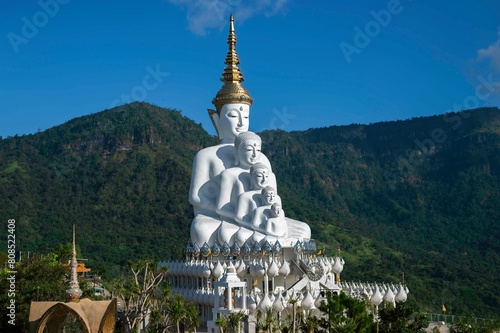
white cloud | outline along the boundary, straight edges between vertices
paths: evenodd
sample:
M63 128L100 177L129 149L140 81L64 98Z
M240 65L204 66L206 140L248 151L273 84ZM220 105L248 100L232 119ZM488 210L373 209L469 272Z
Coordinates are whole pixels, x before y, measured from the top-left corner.
M478 50L478 60L481 60L488 59L492 64L496 70L500 70L500 28L499 30L499 38L493 43L486 48Z
M240 23L254 16L259 15L271 16L283 11L288 0L167 0L172 4L187 8L187 17L189 29L194 33L198 35L205 35L207 29L216 28L220 29L226 24L230 14L234 15L236 20Z

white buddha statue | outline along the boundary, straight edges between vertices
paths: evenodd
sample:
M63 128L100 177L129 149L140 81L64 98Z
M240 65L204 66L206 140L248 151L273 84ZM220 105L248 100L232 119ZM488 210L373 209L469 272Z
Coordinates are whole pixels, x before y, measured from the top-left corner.
M265 155L260 152L261 140L242 140L246 151L235 150L234 142L241 133L248 132L250 111L250 106L254 101L242 84L243 76L238 66L239 62L235 47L236 41L233 19L231 15L228 42L229 47L225 62L226 66L221 79L223 85L213 100L216 110L209 110L209 115L221 141L218 145L205 148L198 152L194 158L189 196L189 201L193 206L195 216L191 225L191 242L196 243L200 246L205 243L211 245L222 240L232 241L235 230L242 229L240 234L245 236L253 231L242 225L237 220L238 203L239 195L252 190L250 172L250 167L259 161L269 170L269 183L276 188L276 180L269 161ZM293 237L303 239L310 238L310 228L304 223L286 218L289 235L291 229ZM235 174L239 176L240 184L235 181ZM229 171L223 176L223 171Z
M236 211L239 204L239 198L242 194L252 190L252 185L250 169L261 159L261 138L255 133L248 131L239 134L236 138L234 143L235 161L235 166L221 172L220 177L220 187L219 194L216 205L216 211L223 221L219 229L218 240L221 244L226 243L233 243L233 236L238 230L240 225L236 220ZM275 186L276 181L273 173L269 178L271 178L271 183Z
M234 147L235 153L235 166L222 171L220 175L220 189L216 207L216 212L222 217L231 221L235 220L236 212L236 208L239 196L243 193L251 190L252 186L251 182L250 169L253 165L260 161L261 153L261 138L253 132L250 131L239 134L235 141Z
M251 225L254 230L261 230L265 228L265 223L268 218L272 217L272 212L271 208L273 204L278 203L281 208L281 200L277 201L278 197L275 188L271 186L266 186L261 192L261 199L262 205L253 210L252 216ZM284 212L281 210L281 214L284 219Z
M265 222L265 224L263 227L265 234L270 236L281 237L287 237L287 223L284 212L281 207L280 203L276 202L271 206L270 211L270 215Z
M235 221L243 225L251 225L252 214L255 209L263 204L261 198L261 193L264 188L269 185L269 169L262 163L258 162L250 168L250 174L252 189L241 194L238 199L236 207L236 214Z
M235 166L234 141L238 134L248 131L250 111L250 106L254 101L242 84L243 77L238 67L239 61L235 48L236 40L233 21L231 18L230 30L228 38L229 49L225 61L226 66L221 79L223 85L213 100L216 110L209 110L209 115L221 141L220 144L202 149L196 155L193 162L191 184L189 194L189 201L193 206L195 216L191 226L191 241L200 245L206 242L211 245L216 240L214 234L221 223L221 219L216 210L216 201L219 195L220 183L220 173L224 170ZM268 159L262 155L261 160L271 171L271 166Z

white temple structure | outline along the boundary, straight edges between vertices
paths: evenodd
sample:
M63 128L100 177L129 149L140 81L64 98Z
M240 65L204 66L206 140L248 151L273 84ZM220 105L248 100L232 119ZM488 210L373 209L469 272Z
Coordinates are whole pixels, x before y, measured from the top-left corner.
M216 110L207 110L220 139L220 144L202 149L194 158L189 200L194 209L194 218L191 225L191 240L186 249L185 261L160 263L169 269L168 276L173 294L183 294L184 300L196 302L202 321L207 323L208 332L220 332L214 322L217 317L232 312L241 312L245 313L244 332L255 332L255 314L257 310L266 311L270 309L278 313L285 311L294 303L304 311L312 311L317 308L322 300L322 291L327 290L337 293L343 291L352 296L367 295L377 307L383 299L389 302L405 301L408 290L403 286L347 283L341 282L340 275L344 266L344 260L339 256L329 257L317 249L315 242L311 238L311 229L307 224L286 217L286 202L281 202L278 185L270 162L262 152L264 144L258 135L249 131L250 107L254 101L242 84L243 76L239 68L233 19L231 15L228 40L229 47L221 80L223 84L213 101Z

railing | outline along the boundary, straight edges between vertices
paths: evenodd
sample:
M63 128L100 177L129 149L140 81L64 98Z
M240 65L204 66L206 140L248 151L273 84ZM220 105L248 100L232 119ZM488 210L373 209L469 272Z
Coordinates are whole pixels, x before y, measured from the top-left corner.
M443 322L447 324L453 324L462 316L451 315L441 314L437 314L425 313L426 316L430 323L434 323ZM475 318L474 321L476 324L480 321L486 320L483 318Z

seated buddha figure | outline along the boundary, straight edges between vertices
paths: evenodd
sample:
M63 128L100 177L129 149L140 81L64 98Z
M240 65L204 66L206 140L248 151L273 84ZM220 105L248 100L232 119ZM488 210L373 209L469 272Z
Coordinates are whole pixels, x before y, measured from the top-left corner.
M250 110L253 100L249 93L242 84L243 76L238 66L239 61L235 46L236 42L233 18L231 18L228 39L228 48L224 70L220 79L223 83L212 102L216 110L209 109L208 113L221 142L216 145L202 149L196 155L193 162L191 184L189 192L189 202L193 205L194 213L194 218L191 225L191 242L196 243L200 246L206 242L211 246L215 242L214 233L220 226L221 219L216 210L216 201L219 195L220 183L220 174L223 170L233 167L235 163L234 146L234 141L237 135L248 130L249 124ZM267 158L263 154L260 159L271 171L271 166Z
M217 210L217 202L221 186L221 172L235 166L235 156L234 141L239 134L248 131L249 117L249 105L241 103L233 103L223 105L219 113L215 112L210 115L221 140L220 144L202 149L195 156L193 163L191 182L189 193L189 202L193 205L194 213L194 218L191 225L191 240L193 244L196 243L200 246L206 242L211 246L216 240L215 232L219 227L222 220ZM261 152L259 160L271 170L269 161Z
M256 208L263 205L264 203L262 199L261 193L264 188L270 184L270 177L273 183L276 183L275 175L271 173L265 164L258 162L250 168L250 177L252 186L251 190L243 193L238 197L235 220L241 225L250 226L253 212Z
M233 19L231 18L227 44L229 45L225 61L226 66L220 79L223 83L212 102L215 106L215 110L209 110L209 116L216 130L220 140L219 144L202 149L196 155L193 161L191 184L189 192L189 202L193 205L194 215L190 230L191 242L202 246L205 242L211 246L217 241L221 230L225 230L224 224L237 225L236 216L239 194L252 190L249 168L246 164L250 153L242 153L243 163L240 165L239 155L235 153L234 141L238 135L248 131L250 110L253 100L246 89L242 84L243 76L238 66L239 61L235 46L236 42ZM307 224L285 218L294 226L288 225L288 230L296 231L292 234L302 238L310 238L310 230ZM223 181L221 172L237 166L246 171L239 173L242 186L232 182L227 175ZM272 175L272 168L266 156L260 152L260 161L269 169L269 175ZM269 184L276 187L276 181L269 178ZM254 156L251 165L255 164L257 160Z
M278 202L281 208L281 200L277 194L275 188L271 186L266 186L261 192L261 199L262 205L254 209L252 215L251 226L252 230L261 231L265 229L265 223L268 218L272 217L272 205ZM284 211L280 211L283 218L284 218Z
M234 166L221 172L220 177L220 189L218 199L217 197L216 211L220 216L231 221L235 221L235 214L239 196L243 193L251 190L252 186L250 174L251 167L260 161L262 141L258 135L252 132L248 131L239 134L236 138L234 143L235 161Z
M240 225L236 220L236 213L240 195L248 192L252 190L252 183L250 169L260 161L261 155L261 138L255 133L248 131L239 134L236 138L234 143L235 159L235 166L222 171L220 175L220 184L219 195L217 199L216 211L223 221L219 230L218 241L222 244L226 242L231 244L234 233L238 230ZM274 173L270 175L272 185L276 183ZM262 165L269 170L264 164Z
M260 226L265 230L265 234L276 237L286 237L287 233L287 224L284 212L281 207L280 203L276 202L271 206L270 211L270 215L264 223L264 226Z

